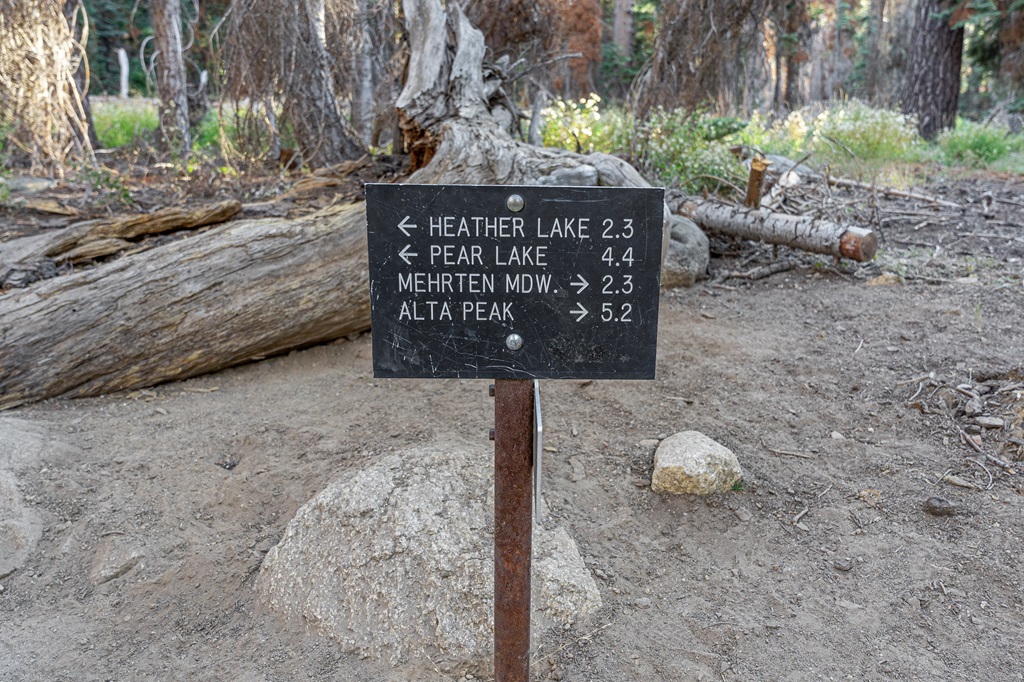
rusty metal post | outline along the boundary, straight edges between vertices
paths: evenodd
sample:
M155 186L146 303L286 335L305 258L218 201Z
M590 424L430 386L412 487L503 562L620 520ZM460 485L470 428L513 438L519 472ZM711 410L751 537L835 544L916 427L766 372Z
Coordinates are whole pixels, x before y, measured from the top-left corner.
M532 380L500 379L495 382L495 396L494 561L494 648L495 682L529 682L530 644L532 529L534 390Z

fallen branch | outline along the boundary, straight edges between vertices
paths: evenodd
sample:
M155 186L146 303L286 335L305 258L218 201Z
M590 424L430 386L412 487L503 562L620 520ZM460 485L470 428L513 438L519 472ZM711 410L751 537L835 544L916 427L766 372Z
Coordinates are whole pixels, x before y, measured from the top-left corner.
M824 179L829 185L839 187L861 189L884 195L919 200L950 208L963 209L961 204L944 200L934 196L918 193L899 190L886 186L882 186L841 178L833 177L826 174Z
M45 248L42 255L61 260L67 259L66 254L89 243L104 240L129 240L148 235L163 233L180 229L191 229L224 222L235 216L241 209L241 204L234 199L192 209L171 207L150 213L87 221L71 227ZM92 258L115 253L124 246L110 241L106 249L93 247Z
M745 279L753 281L763 279L779 273L789 271L795 267L795 263L790 260L778 260L767 265L758 267L746 272L730 272L725 274L721 279Z
M757 240L767 243L784 245L811 252L849 258L861 262L871 261L877 249L877 237L873 230L800 216L792 216L763 209L745 208L709 200L685 202L680 208L679 213L691 219L706 230L747 239Z

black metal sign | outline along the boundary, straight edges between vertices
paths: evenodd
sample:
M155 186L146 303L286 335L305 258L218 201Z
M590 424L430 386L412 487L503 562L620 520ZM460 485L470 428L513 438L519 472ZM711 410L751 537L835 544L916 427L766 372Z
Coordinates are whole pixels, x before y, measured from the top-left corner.
M663 217L663 189L625 188L372 184L366 186L374 376L400 378L560 378L653 379L655 367Z

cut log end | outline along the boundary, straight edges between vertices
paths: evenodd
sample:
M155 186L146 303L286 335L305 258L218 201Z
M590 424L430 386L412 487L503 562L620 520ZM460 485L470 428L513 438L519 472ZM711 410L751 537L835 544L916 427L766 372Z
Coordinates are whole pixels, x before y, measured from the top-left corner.
M840 253L845 257L858 262L867 262L873 259L877 250L877 234L871 230L858 227L849 227L840 239Z

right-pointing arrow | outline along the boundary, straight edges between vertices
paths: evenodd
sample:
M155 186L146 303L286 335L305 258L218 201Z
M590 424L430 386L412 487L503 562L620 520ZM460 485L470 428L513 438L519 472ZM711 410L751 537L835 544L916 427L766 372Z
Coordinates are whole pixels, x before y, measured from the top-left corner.
M570 282L570 286L574 287L579 287L576 293L579 294L589 286L589 282L581 275L583 274L577 274L578 280L580 281L574 281Z
M577 316L576 321L579 322L590 313L585 309L581 303L577 302L578 308L568 311L572 314Z

